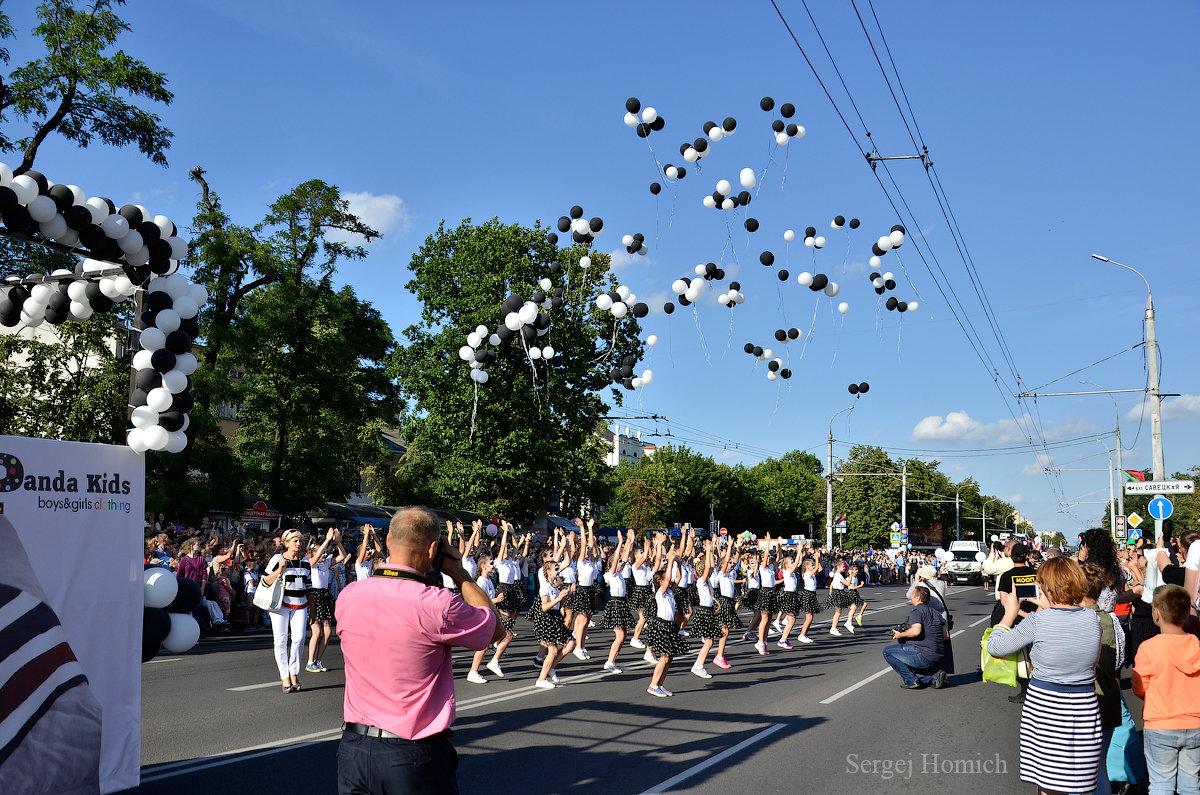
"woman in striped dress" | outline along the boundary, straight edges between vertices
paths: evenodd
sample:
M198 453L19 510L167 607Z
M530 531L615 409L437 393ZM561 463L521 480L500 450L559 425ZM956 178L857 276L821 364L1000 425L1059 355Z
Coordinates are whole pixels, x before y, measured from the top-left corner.
M284 693L300 692L301 688L298 677L307 624L308 592L312 584L311 572L312 562L300 554L302 539L299 531L291 528L282 535L284 551L273 556L266 567L260 586L272 586L279 577L284 577L284 592L279 610L269 611L273 635L273 649Z
M1046 605L1014 626L1020 605L1014 590L1000 593L1005 614L988 640L987 652L1001 658L1029 645L1033 672L1022 711L1019 749L1022 780L1036 785L1040 792L1092 792L1097 782L1098 767L1102 762L1102 726L1095 686L1095 667L1100 654L1102 631L1096 612L1079 604L1089 592L1086 577L1076 561L1058 557L1039 566L1036 579Z
M616 659L626 637L626 632L634 626L634 619L628 603L626 592L626 581L623 575L623 569L628 563L635 539L634 531L629 529L627 538L623 540L618 530L618 546L610 558L608 570L604 576L609 589L609 597L601 622L602 626L613 630L616 634L603 669L612 673L621 673L622 669L617 666Z
M716 579L713 544L711 539L705 539L703 543L705 552L704 557L696 559L696 585L698 596L698 602L693 611L691 622L693 636L702 639L702 645L695 662L691 669L691 673L703 679L711 678L704 664L715 640L720 640L721 644L717 656L723 656L724 642L728 636L728 628L718 621L715 608L716 603L713 584Z

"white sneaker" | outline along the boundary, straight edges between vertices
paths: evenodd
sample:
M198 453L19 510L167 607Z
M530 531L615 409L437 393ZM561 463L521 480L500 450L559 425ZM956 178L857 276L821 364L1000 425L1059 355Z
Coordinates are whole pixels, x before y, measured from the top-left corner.
M693 665L691 668L691 673L696 676L703 679L709 679L713 677L710 675L703 666Z
M687 631L682 629L678 631L678 635L685 638L690 637L690 633Z
M556 686L560 683L555 669L551 669L548 675L549 680Z
M467 681L477 684L483 684L487 683L487 679L485 678L476 671L469 671L467 675Z
M841 636L842 634L836 626L833 626L830 630L830 635Z
M594 621L589 621L587 628L590 629L595 629L596 625Z
M576 646L572 653L576 658L580 660L584 660L588 659L588 656L586 650Z
M777 620L771 624L772 628L777 632L782 632L782 624Z
M646 644L638 638L633 638L630 642L630 647L642 649L646 648Z
M552 681L548 680L537 680L534 684L535 687L542 689L554 689L556 686Z
M624 669L622 669L613 663L609 662L606 662L603 667L604 670L611 673L618 674L622 673Z
M798 635L798 640L800 643L809 644L814 641L806 635Z
M498 662L494 657L486 666L496 677L503 679L504 675Z
M657 660L651 650L647 650L643 657L644 660L652 664L656 664Z
M844 624L846 629L850 634L854 634L854 630L851 621L847 620Z

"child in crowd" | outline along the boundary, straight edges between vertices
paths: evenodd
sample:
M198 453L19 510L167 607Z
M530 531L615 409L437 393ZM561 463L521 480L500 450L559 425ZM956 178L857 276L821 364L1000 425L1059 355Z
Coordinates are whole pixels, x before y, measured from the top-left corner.
M1152 616L1161 633L1142 642L1136 654L1132 682L1134 693L1145 700L1143 712L1145 753L1151 794L1200 791L1200 640L1181 629L1190 612L1189 593L1178 585L1161 585L1154 592Z

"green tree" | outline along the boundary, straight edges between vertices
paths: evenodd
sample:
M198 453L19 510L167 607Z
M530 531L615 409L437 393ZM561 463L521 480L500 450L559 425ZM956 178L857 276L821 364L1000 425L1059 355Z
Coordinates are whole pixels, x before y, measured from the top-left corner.
M609 370L626 356L641 357L640 326L631 316L614 323L612 316L593 308L591 293L611 287L609 256L577 246L561 250L547 241L544 228L502 224L496 219L477 226L468 219L450 230L443 221L411 260L412 279L406 285L422 304L421 322L404 330L407 342L393 357L392 369L413 409L403 422L410 451L392 476L381 480L372 496L386 504L403 495L421 494L429 504L516 517L538 516L567 487L564 504L572 504L587 492L583 482L596 463L578 458L601 455L592 440L608 408L600 393L613 382ZM477 388L457 354L468 333L483 325L495 330L502 319L501 305L511 293L530 299L555 262L563 269L552 281L567 288L564 306L549 313L551 327L536 344L553 346L558 353L550 364L529 361L519 335L494 349L497 359L485 368L491 380ZM612 400L619 404L622 396L613 388Z
M21 173L31 168L42 143L52 134L58 134L84 148L98 139L105 144L119 147L134 144L156 164L167 165L165 154L173 136L157 115L139 107L127 96L167 104L173 99L164 74L152 71L141 61L120 50L111 51L118 38L131 28L112 10L113 0L98 0L80 7L70 0L48 0L37 7L38 25L31 31L44 42L46 54L15 69L4 79L0 99L0 150L21 152L22 162L14 171ZM0 37L11 38L15 35L9 16L0 13ZM2 50L0 60L9 62L8 50ZM12 125L20 125L21 132L10 132Z
M666 504L667 496L662 488L637 478L628 478L620 487L629 506L628 517L628 527L638 532L639 536L648 528L659 526L659 517Z
M758 503L763 524L738 527L760 532L769 531L775 536L808 535L811 528L824 522L824 505L825 483L822 475L823 467L815 455L801 451L792 451L777 459L768 459L748 469L749 483L754 492L746 495Z
M201 517L211 511L239 512L244 508L245 476L242 467L219 428L216 420L210 411L198 406L190 414L189 443L183 452L177 454L151 451L146 454L147 510L156 513L162 512L184 524L198 525Z
M880 447L856 445L850 449L847 459L836 465L833 492L834 514L847 516L847 531L838 544L848 547L888 546L890 524L900 520L901 481L900 468Z

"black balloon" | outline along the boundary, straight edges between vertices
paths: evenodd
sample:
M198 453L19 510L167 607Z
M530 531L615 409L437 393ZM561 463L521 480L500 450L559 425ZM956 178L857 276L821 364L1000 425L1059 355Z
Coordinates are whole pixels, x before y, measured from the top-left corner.
M531 325L523 325L518 333L521 335L522 339L527 346L531 344L537 339L537 328Z
M717 267L715 263L711 262L705 264L705 273L710 275L716 272Z
M856 218L852 218L849 223L849 227L852 229L857 229L860 225L860 221Z
M883 256L886 252L879 248L878 243L872 243L872 253L876 256Z
M172 297L166 291L157 291L148 293L144 301L143 306L156 312L172 307L173 303Z
M579 244L587 243L590 241L590 237L585 234L572 231L572 239L574 243Z
M570 231L571 227L570 219L565 216L561 216L557 222L557 228L559 231L564 233Z
M784 132L785 128L785 123L781 120L775 119L772 123L772 128L774 132L779 133Z
M541 305L548 297L542 290L536 290L531 299L533 303Z
M178 356L191 350L192 343L192 337L182 330L178 329L167 335L166 342L166 348Z
M735 290L740 290L741 288L740 282L734 281L730 283L730 289Z
M789 277L789 273L787 269L781 269L777 274L779 280L783 282L787 281Z
M767 96L760 99L760 108L764 111L771 111L774 107L774 101L772 97Z
M859 392L864 394L868 392L870 388L868 382L863 382L858 385Z
M184 413L190 412L194 406L195 401L193 396L190 391L185 391L174 395L170 409L180 411Z
M635 356L631 355L627 355L622 358L622 365L626 367L631 367L635 364L637 360Z
M780 377L784 379L790 379L792 373L790 369L784 368L779 371Z
M153 221L147 220L137 226L137 230L142 237L144 243L148 245L161 238L161 231Z
M199 327L197 317L181 319L179 329L177 330L184 332L194 340L199 337Z
M650 123L651 130L656 131L660 131L665 128L665 118L661 116L657 116L654 121Z
M703 131L706 135L709 134L712 129L717 126L715 122L711 121L706 121L702 127Z
M622 379L626 378L630 378L633 374L633 366L625 365L620 370L620 376Z
M557 233L551 232L547 234L547 241L552 245L557 245L559 239Z
M855 395L859 393L859 388L857 384L852 383L848 387L848 391L851 395Z
M894 290L896 287L896 283L893 279L889 279L884 282L884 287L889 290Z
M92 225L92 215L87 207L72 205L63 212L63 216L69 228L79 232L81 232Z
M631 97L627 99L625 106L628 112L631 113L636 113L641 109L640 100L636 97Z
M780 106L780 114L785 118L789 118L793 116L795 112L795 108L793 104L789 103L785 103Z
M556 262L552 262L548 267L549 272L552 274L557 274L562 271L562 267L560 263Z
M632 311L635 317L640 318L646 317L648 315L649 309L648 305L641 302L633 304Z
M135 371L134 378L134 384L136 388L148 391L162 385L162 378L161 374L151 368L146 368Z
M889 310L895 310L898 304L898 300L893 296L887 299L886 304L886 308Z
M99 255L110 240L101 227L94 224L87 224L79 233L80 244L85 248Z
M819 273L814 275L813 279L813 283L810 287L811 290L816 291L822 290L830 283L828 278L825 274Z
M168 431L172 432L180 430L183 426L184 418L184 413L177 410L169 410L159 415L159 424Z
M702 152L707 151L709 145L707 138L697 138L693 143L693 148L698 152Z
M551 300L552 307L556 309L561 308L564 304L564 299L559 296L554 296Z
M771 266L774 262L774 256L772 252L768 251L765 251L760 254L760 263L766 266Z
M680 144L680 154L683 156L690 147L690 144L686 143Z
M666 302L664 305L664 313L668 315L672 314L675 310L675 305L671 302Z
M885 288L881 286L882 287L875 288L875 291L877 295L881 295L885 292Z
M751 201L753 196L747 191L743 190L737 196L738 203L744 206L748 205Z
M135 228L142 223L144 219L141 210L134 205L130 204L126 204L121 207L118 212L129 224L131 228Z
M869 274L868 279L869 281L874 282L875 279L881 278L881 273L873 271Z
M816 237L816 229L812 226L808 226L805 231L805 237Z
M11 211L20 205L14 190L7 186L0 186L0 213Z
M733 117L726 117L723 121L722 128L725 133L729 133L735 130L737 122Z
M145 663L154 658L159 651L171 628L171 621L167 611L160 608L143 607L143 629L141 662Z
M900 232L906 234L905 226L897 224L892 227L890 231L893 232L899 231Z
M610 377L613 381L621 381L621 369L618 367L611 368L609 373Z
M781 366L779 362L773 360L768 363L768 369L773 372L777 372Z
M199 606L202 594L199 584L187 577L179 577L178 582L178 591L176 597L166 608L166 612L181 614L190 614Z
M174 368L176 363L176 355L167 349L163 348L153 352L151 356L151 363L153 368L160 373L164 373L168 372Z
M685 296L678 296L679 305L684 307L689 306L692 302Z
M794 137L798 134L799 130L798 125L794 124L788 124L785 131L789 137Z
M834 222L839 228L845 224L845 220L844 216L839 215L835 217Z
M497 327L496 333L498 338L503 342L507 341L513 337L515 332L514 332L506 326L502 326Z
M720 268L718 268L713 275L713 278L717 280L722 280L725 278L726 274L724 270Z
M658 195L661 191L661 185L657 182L652 182L650 186L650 192L654 195Z
M794 340L798 339L801 335L799 329L793 327L788 330L788 335L789 339Z
M22 233L28 233L32 231L34 226L34 222L27 209L21 205L11 210L0 215L0 219L5 227L15 232Z
M744 351L748 354L752 354L754 350L754 344L749 342L744 345Z
M681 166L677 168L677 174L676 178L681 179L685 178L686 174L686 168Z
M49 189L49 183L47 178L40 172L31 169L23 173L32 179L37 183L39 194L43 195L46 194Z
M897 311L903 313L907 311L908 307L907 302L903 301L899 301L897 304Z
M782 329L777 329L774 334L776 340L781 342L787 339L787 333Z
M574 205L570 210L570 217L573 219L578 219L582 218L583 211L582 207L578 205Z
M753 355L760 358L763 354L764 349L760 346L755 346L753 350Z
M648 137L651 131L651 128L649 124L643 122L638 124L635 129L638 136L643 138Z
M106 312L111 309L113 305L113 301L102 293L97 282L90 282L85 289L85 295L88 303L95 312Z

